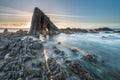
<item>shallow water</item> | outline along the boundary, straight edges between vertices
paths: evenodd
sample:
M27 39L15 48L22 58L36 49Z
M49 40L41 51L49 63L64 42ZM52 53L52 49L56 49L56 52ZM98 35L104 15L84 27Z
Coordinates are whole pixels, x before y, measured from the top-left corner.
M102 33L87 33L71 34L60 34L55 36L49 37L47 37L45 44L45 46L51 46L56 44L56 45L59 49L63 50L67 54L70 59L79 59L89 71L93 73L97 76L102 80L119 80L120 78L120 34L114 33L104 33L100 32ZM98 61L96 62L98 63L91 62L83 59L82 56L86 54L90 54L95 55ZM79 50L79 52L76 56L76 53L70 52L69 48L71 48L71 47L75 48ZM57 45L58 42L62 42L61 43L60 45Z
M93 73L101 79L99 80L120 80L120 34L114 33L105 33L102 32L98 33L83 33L69 34L65 34L61 33L61 34L53 36L47 36L46 39L42 40L44 46L52 46L56 45L59 49L65 52L69 60L70 59L76 59L81 61L81 62L84 66L86 68L92 73ZM91 54L96 56L98 62L96 63L88 61L83 58L84 57L82 56L86 54ZM78 49L79 52L77 54L70 51L69 48L74 48ZM59 45L56 43L61 42L61 44ZM0 30L0 32L2 31L4 30ZM41 35L40 38L41 39L42 39Z

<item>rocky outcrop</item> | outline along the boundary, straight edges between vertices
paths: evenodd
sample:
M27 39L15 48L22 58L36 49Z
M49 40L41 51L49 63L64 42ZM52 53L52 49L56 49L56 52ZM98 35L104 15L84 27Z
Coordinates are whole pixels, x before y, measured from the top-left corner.
M70 34L82 32L83 33L87 33L89 31L85 29L75 28L66 28L64 29L60 29L60 32L63 33Z
M8 29L6 27L4 30L4 33L7 33L8 31Z
M52 22L49 18L49 17L46 16L40 9L36 7L34 11L32 19L31 26L29 33L29 34L38 35L39 33L46 34L47 32L50 33L57 33L60 31L58 29Z
M104 27L105 28L101 28L91 29L86 29L74 28L70 28L60 29L60 32L63 33L69 34L78 33L97 33L102 31L106 33L115 32L116 33L120 33L119 29L118 31L114 31L116 30L110 28Z
M5 34L1 33L0 40L0 80L99 80L94 74L89 72L83 65L79 60L75 59L70 59L66 53L66 51L62 50L58 47L56 45L60 45L62 43L60 42L59 42L55 45L51 46L47 46L46 49L44 43L42 43L39 39L32 36L28 36L27 34L21 34L22 30L17 31L19 32L13 33L9 33ZM78 52L78 50L74 48L69 49L73 52Z
M67 59L66 63L68 67L68 69L80 77L81 80L95 80L95 77L90 73L84 69L84 68L79 61L75 60L70 60L72 61L68 60Z
M85 58L83 59L85 59L92 62L97 62L96 56L94 55L87 54L87 55L82 56Z
M93 29L96 31L112 31L114 30L109 28L105 27L103 28Z
M3 59L0 59L0 80L29 80L27 79L32 80L38 80L44 77L45 65L44 65L45 63L44 58L42 53L40 53L42 48L42 44L41 44L38 39L38 42L37 40L33 40L33 38L32 38L28 36L29 37L23 37L22 39L16 40L17 41L11 43L11 45L10 43L7 49L4 49L8 51L5 53L4 54L6 55L0 55L1 56L3 56ZM34 47L35 46L37 47Z

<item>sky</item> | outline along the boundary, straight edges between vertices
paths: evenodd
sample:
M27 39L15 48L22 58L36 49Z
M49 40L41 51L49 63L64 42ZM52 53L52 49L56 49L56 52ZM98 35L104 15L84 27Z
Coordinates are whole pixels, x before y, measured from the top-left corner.
M90 28L107 27L120 27L120 0L0 0L0 27L6 27L4 26L11 27L14 23L14 27L30 27L30 24L34 8L36 7L40 8L43 12L45 12L55 24L57 26L60 28L64 28L68 27L75 28ZM26 24L25 25L25 26L22 25Z

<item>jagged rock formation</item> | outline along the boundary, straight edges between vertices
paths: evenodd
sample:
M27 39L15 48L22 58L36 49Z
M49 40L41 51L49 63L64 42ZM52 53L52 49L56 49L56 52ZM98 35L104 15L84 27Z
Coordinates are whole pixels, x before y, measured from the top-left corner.
M46 16L40 9L36 7L34 10L33 17L32 18L31 27L29 33L35 35L39 34L40 33L44 34L44 33L48 32L49 33L55 33L59 32L58 28L50 21L49 17Z
M19 31L15 33L1 33L0 36L0 80L97 80L95 76L94 78L94 75L85 69L81 63L77 60L69 60L68 56L65 51L63 51L59 49L55 45L53 46L49 46L45 47L41 41L37 38L30 36L26 35L28 34L26 33L21 34L22 30Z
M6 48L7 52L3 53L5 54L4 59L0 59L0 80L39 80L41 78L45 77L44 73L45 68L44 63L45 65L45 61L42 53L40 53L42 48L42 46L40 42L36 40L34 40L30 37L24 37L21 39L19 39L14 42L10 44L9 45L7 49Z

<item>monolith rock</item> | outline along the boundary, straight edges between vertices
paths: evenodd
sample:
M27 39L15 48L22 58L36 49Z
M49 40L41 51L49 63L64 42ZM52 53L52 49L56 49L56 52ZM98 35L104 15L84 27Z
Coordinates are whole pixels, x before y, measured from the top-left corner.
M32 15L32 20L30 29L29 34L35 35L39 35L40 33L43 34L48 34L46 33L54 34L59 33L59 30L53 23L49 18L48 16L43 13L40 9L36 7L34 10L33 17Z

